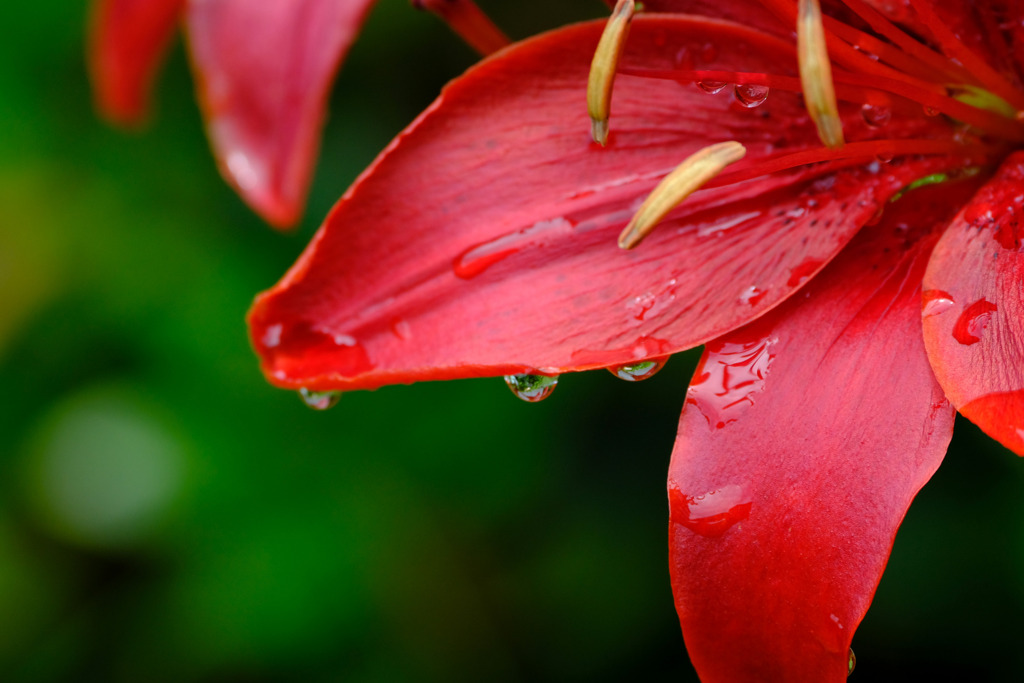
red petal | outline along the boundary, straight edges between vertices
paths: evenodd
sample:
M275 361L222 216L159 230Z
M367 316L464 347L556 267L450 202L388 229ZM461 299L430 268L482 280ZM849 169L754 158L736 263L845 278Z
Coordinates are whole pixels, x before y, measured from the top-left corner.
M759 2L747 0L648 0L643 3L645 12L660 12L696 15L729 20L772 33L788 35L795 32L795 26L786 26L772 12ZM610 0L609 6L614 6L614 0Z
M97 0L94 5L90 28L89 65L96 106L102 116L115 123L123 125L138 125L148 116L150 88L157 69L175 29L185 0Z
M200 100L209 135L223 175L252 207L269 222L280 227L293 225L301 215L315 163L330 86L342 57L352 43L373 0L206 0L190 3L187 14L188 35L197 75Z
M669 473L671 571L676 602L691 659L704 683L824 682L846 680L850 640L866 611L886 563L898 527L914 495L938 467L952 432L953 412L930 371L921 338L919 311L920 282L934 237L926 232L948 218L943 191L915 191L891 208L880 225L865 230L806 290L753 324L709 343L689 389ZM924 226L924 239L909 235L907 225Z
M749 150L738 171L781 152L821 148L798 94L774 90L758 108L741 107L730 88L712 96L695 85L622 74L616 82L608 148L590 143L584 89L602 22L566 28L509 48L456 80L421 118L405 131L345 195L296 266L277 287L259 298L249 318L266 375L282 387L367 388L388 383L524 372L533 368L548 373L618 364L666 354L704 342L749 321L781 301L823 266L896 189L934 167L958 163L942 156L896 163L806 167L695 194L637 249L626 253L615 246L619 231L661 177L697 149L714 142L738 138ZM791 45L735 25L684 17L653 15L634 20L625 63L670 70L681 56L722 69L760 68L786 75L796 70ZM933 125L928 134L942 135L946 125L931 120L895 121L885 131L896 138ZM847 140L871 135L855 107L850 107Z
M1018 153L1010 157L993 180L981 190L953 222L937 246L925 277L924 330L928 353L936 375L953 405L964 415L1017 454L1024 455L1024 245L1024 154Z

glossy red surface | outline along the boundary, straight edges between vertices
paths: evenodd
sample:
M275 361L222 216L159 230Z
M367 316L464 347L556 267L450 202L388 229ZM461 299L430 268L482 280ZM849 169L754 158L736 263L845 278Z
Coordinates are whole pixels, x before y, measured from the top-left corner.
M953 430L953 411L931 373L920 334L920 282L935 235L953 211L944 202L950 190L915 191L888 208L879 224L868 228L799 294L751 325L709 343L689 389L669 472L670 564L675 596L689 655L704 683L836 682L846 680L850 640L867 609L888 558L895 533L914 495L939 465ZM895 227L912 218L919 226L909 235Z

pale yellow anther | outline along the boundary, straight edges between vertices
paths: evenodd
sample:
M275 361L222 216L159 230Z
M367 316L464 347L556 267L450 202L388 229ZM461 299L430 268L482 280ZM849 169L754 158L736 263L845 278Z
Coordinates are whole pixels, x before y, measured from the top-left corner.
M700 150L692 155L665 177L646 199L620 235L618 245L624 249L631 249L640 243L664 217L681 203L690 195L716 176L727 166L743 158L746 152L745 147L735 140L711 145Z
M608 123L613 85L619 60L625 44L630 24L636 10L634 0L618 0L616 5L600 39L592 62L588 81L587 96L588 112L591 119L593 139L602 145L606 143L608 135Z
M818 0L799 0L797 24L798 56L799 70L806 106L817 127L819 137L825 146L832 149L841 148L844 143L841 120L839 116L825 36L822 14Z

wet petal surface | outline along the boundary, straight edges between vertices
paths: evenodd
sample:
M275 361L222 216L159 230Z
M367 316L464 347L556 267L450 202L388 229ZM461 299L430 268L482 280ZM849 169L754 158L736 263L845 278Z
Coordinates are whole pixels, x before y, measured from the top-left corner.
M798 94L775 89L752 107L730 87L711 92L691 81L675 82L623 72L617 80L610 138L605 148L591 142L585 100L587 73L603 22L566 28L517 45L482 63L447 88L440 99L392 144L340 201L304 255L279 285L259 298L250 314L251 334L269 379L282 387L370 388L393 382L538 372L543 374L632 363L697 345L750 321L779 303L820 270L901 186L926 173L960 163L950 157L902 158L883 164L871 157L806 166L695 193L638 248L626 253L615 246L618 233L661 178L690 154L710 143L738 139L748 150L736 173L789 153L821 149ZM699 62L703 67L736 71L754 66L795 79L796 61L792 45L736 25L693 18L652 15L635 19L623 64L664 71ZM932 119L893 120L880 130L865 125L858 106L844 107L849 140L905 133L941 137L951 131Z
M895 533L914 495L940 464L952 432L954 413L930 371L921 338L919 308L920 282L934 238L927 228L945 223L950 189L913 192L892 207L880 224L868 228L805 290L751 325L709 343L689 389L669 472L670 564L675 598L690 656L704 683L755 683L846 680L851 639L867 609L888 558Z
M1024 455L1024 154L1017 153L1005 163L995 178L968 204L940 240L927 271L922 312L926 345L936 376L957 410L1017 454Z

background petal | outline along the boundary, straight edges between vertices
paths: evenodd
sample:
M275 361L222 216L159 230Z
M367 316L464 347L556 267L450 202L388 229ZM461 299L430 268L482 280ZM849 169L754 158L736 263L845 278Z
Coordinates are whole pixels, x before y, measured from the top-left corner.
M541 370L548 373L628 362L692 347L751 320L781 301L821 268L882 205L885 199L912 179L959 161L949 158L908 159L885 165L872 158L801 168L695 194L637 249L626 253L615 246L619 231L661 177L698 148L717 141L739 139L749 150L736 172L779 154L821 147L798 94L774 89L757 105L726 84L713 94L695 84L621 73L616 82L609 144L604 149L590 142L584 88L602 22L564 28L515 46L486 61L449 86L438 101L393 143L341 200L299 262L277 287L260 297L250 315L251 333L269 379L282 387L365 388L391 383ZM654 14L635 19L623 65L666 70L681 64L732 70L757 69L792 77L797 66L790 44L730 23ZM950 134L944 122L894 118L883 131L887 136ZM874 136L853 105L846 108L848 141Z
M932 374L925 356L918 313L921 279L934 238L928 231L948 219L947 199L956 189L914 191L888 210L881 223L866 230L803 292L753 324L708 344L687 395L669 473L670 565L676 602L691 659L704 683L845 681L850 640L866 611L886 563L897 528L915 494L939 466L952 432L954 414Z
M187 15L188 35L198 83L198 93L211 142L223 175L255 211L275 226L289 226L297 221L302 211L316 158L329 90L339 63L356 36L374 0L207 0L189 4Z
M925 341L935 374L954 406L991 436L1020 455L1024 455L1024 234L1022 202L1024 198L1024 154L1018 153L1008 159L998 173L963 210L939 241L926 274L923 310Z
M138 125L148 116L150 92L153 79L178 22L185 0L97 0L93 6L90 25L89 68L96 106L100 114L112 122L122 125Z

